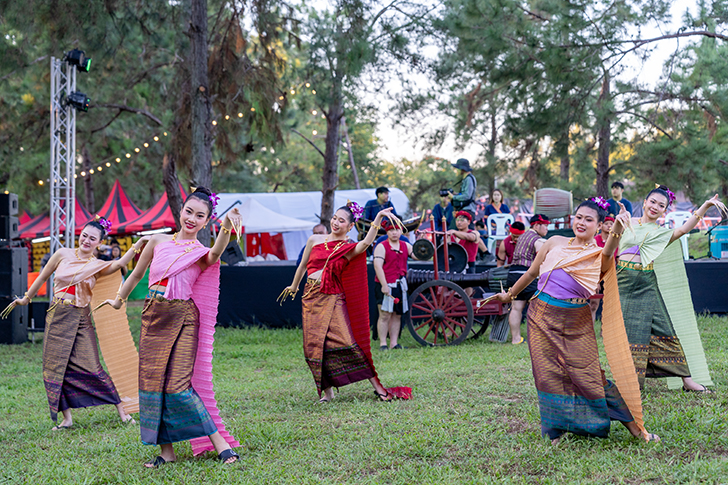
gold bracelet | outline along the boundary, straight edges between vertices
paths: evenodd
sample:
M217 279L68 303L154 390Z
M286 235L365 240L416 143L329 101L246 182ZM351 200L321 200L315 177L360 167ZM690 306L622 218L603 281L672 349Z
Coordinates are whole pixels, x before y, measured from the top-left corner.
M699 222L704 219L703 218L704 216L699 215L695 210L692 214L693 215L698 219L698 223Z
M231 229L226 228L224 225L221 225L221 231L225 234L231 234Z
M620 239L618 238L622 237L622 233L616 233L612 231L610 231L609 235L615 238L616 239Z
M132 249L134 253L138 255L141 254L142 250L138 249L134 246L132 246Z
M127 299L121 297L120 292L117 292L116 297L118 299L123 303L126 303Z
M381 228L381 225L379 225L372 223L371 226L372 228L376 228L378 232Z
M30 304L31 302L32 304L32 298L29 296L27 290L24 295L24 298L28 298Z
M510 287L507 292L507 294L510 298L511 302L512 301L516 298L517 295L513 295Z

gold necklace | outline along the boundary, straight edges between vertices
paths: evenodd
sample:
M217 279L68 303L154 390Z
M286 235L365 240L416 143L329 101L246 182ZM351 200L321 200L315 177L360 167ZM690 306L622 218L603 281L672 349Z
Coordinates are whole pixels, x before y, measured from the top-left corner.
M340 248L346 241L347 240L340 240L340 242L335 246L333 250L334 252ZM324 241L324 244L326 251L329 251L328 240L328 236L327 236Z
M174 233L173 237L172 239L175 245L187 245L196 243L197 241L196 239L190 240L192 241L182 242L177 242L177 237L178 233Z
M79 257L79 250L77 247L75 250L75 255L78 260L83 261L89 261L95 258L93 254L88 258L87 259L83 259Z

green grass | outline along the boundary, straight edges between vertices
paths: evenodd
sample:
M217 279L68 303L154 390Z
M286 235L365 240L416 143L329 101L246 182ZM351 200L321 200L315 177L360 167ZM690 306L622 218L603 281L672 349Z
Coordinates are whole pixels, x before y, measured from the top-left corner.
M74 410L74 430L53 433L41 373L41 343L0 347L0 483L62 484L151 483L189 484L208 483L399 483L728 483L727 356L728 318L701 317L699 321L717 392L709 397L671 391L660 381L649 380L644 397L647 429L662 436L662 444L643 444L616 422L608 439L587 439L569 435L556 449L540 436L539 415L527 347L495 344L483 339L455 347L419 348L405 332L405 351L375 352L375 363L384 385L411 385L415 399L390 403L376 402L368 382L345 386L330 405L314 406L317 394L302 354L301 330L218 329L214 364L216 394L228 428L242 443L240 463L224 467L211 455L193 458L188 442L177 445L178 462L152 471L140 466L159 450L140 443L138 426L122 426L112 406ZM130 310L135 338L139 328L139 307Z

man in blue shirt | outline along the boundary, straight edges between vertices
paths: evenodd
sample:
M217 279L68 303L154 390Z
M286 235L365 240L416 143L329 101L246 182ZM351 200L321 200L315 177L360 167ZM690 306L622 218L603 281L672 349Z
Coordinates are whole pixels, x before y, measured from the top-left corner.
M451 203L451 195L446 189L440 191L441 202L433 207L432 212L432 216L434 217L435 229L438 231L446 231L452 222L453 218L453 207ZM444 216L446 220L446 227L442 228L442 219Z
M606 201L610 204L609 214L616 216L620 211L619 207L618 202L620 202L624 205L626 210L632 215L633 211L632 205L630 201L622 197L624 190L624 186L620 181L615 181L611 186L612 197Z
M379 212L387 208L392 207L392 214L399 217L393 205L389 199L389 189L383 186L376 189L375 194L377 198L369 201L365 204L363 218L369 221L373 221Z

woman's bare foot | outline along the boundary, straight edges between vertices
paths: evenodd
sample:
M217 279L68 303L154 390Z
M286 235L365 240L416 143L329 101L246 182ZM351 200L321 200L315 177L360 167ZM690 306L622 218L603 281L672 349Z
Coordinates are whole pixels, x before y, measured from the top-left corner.
M685 377L681 380L683 380L683 390L690 392L695 392L702 393L711 394L714 392L705 386L696 382L690 377Z
M558 446L562 438L561 436L551 440L551 443L554 447Z
M173 444L164 444L160 446L161 450L159 456L148 462L144 463L145 468L156 468L162 464L166 463L170 463L176 461L176 457L174 451ZM158 460L161 458L163 461Z
M634 437L644 437L642 432L634 421L626 423L622 423L630 432ZM646 438L645 438L647 442L657 442L661 441L660 437L653 433L648 433Z

